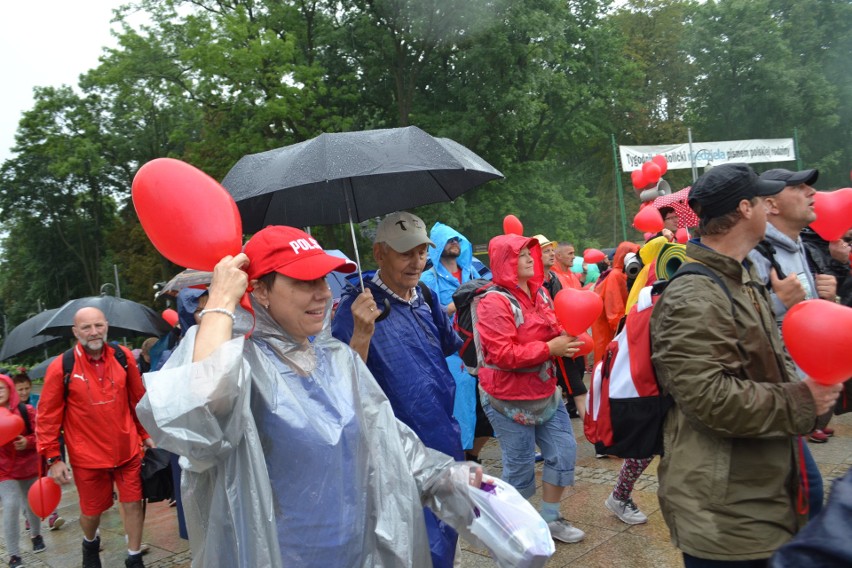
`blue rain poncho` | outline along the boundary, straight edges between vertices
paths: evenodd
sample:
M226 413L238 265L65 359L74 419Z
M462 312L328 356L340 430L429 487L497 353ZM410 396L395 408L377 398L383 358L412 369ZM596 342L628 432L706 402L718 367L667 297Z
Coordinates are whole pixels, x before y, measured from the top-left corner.
M452 303L452 295L460 285L460 281L441 264L441 255L448 241L454 238L459 239L459 248L460 252L457 262L461 272L461 284L480 277L479 273L473 266L472 246L469 240L456 230L437 221L430 231L430 238L437 246L429 248L428 253L432 266L429 270L424 271L420 280L437 294L442 307ZM446 357L446 363L452 374L456 385L453 413L460 426L462 447L470 450L473 446L476 421L476 406L477 386L476 379L469 374L460 356L456 353Z
M314 566L432 566L422 508L425 504L445 520L463 529L474 519L468 492L469 465L426 447L409 428L395 418L387 398L355 352L329 335L327 318L323 332L308 346L298 345L255 303L257 322L251 340L243 336L251 327L251 315L239 309L234 337L201 362L192 362L197 326L191 329L161 371L144 375L147 391L136 412L158 445L182 456L182 487L194 567Z

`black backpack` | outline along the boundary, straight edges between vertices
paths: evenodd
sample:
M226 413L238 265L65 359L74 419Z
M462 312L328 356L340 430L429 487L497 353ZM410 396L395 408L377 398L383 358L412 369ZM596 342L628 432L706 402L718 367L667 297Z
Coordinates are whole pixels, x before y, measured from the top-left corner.
M62 363L64 379L64 397L66 401L68 397L70 380L74 365L74 347L65 351L62 356ZM128 361L125 353L118 344L110 344L114 351L114 355L127 374L128 366Z
M471 280L463 284L454 292L452 296L456 311L453 323L454 328L464 342L458 353L468 369L478 369L481 363L479 356L478 336L475 332L475 323L474 312L477 299L488 293L498 293L506 297L510 304L515 320L516 327L520 326L524 321L521 307L517 299L506 289L494 283L490 280L480 278ZM552 303L544 287L540 287L538 292L552 307Z
M156 502L174 499L174 486L169 452L160 448L149 448L145 452L142 462L141 473L143 495L148 502Z

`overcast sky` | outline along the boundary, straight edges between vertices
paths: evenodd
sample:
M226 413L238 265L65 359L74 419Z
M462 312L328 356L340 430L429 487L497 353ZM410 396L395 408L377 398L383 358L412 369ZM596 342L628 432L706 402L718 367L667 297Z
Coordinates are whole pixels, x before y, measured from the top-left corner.
M40 0L25 2L12 0L3 2L0 8L0 84L0 163L12 156L10 149L14 144L14 135L23 112L33 107L33 86L45 86L76 85L81 74L97 66L104 46L115 46L115 41L110 34L112 10L128 0Z

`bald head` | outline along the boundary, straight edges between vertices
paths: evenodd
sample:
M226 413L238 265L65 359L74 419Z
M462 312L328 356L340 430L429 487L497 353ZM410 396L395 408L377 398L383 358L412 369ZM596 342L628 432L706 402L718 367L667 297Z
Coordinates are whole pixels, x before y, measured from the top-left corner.
M104 314L101 310L93 307L85 307L78 310L74 317L74 323L72 327L72 331L75 337L83 348L92 356L99 356L107 339L108 323Z

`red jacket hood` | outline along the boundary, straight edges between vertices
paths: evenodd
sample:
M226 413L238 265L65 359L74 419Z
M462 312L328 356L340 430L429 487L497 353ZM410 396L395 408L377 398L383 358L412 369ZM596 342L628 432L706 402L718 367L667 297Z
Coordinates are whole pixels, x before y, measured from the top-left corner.
M6 385L9 390L9 395L8 406L9 410L17 408L20 401L20 399L13 381L10 377L4 374L0 374L0 378Z
M612 268L623 270L625 265L625 258L628 253L632 252L637 255L641 247L637 244L629 241L624 241L618 245L613 257Z
M529 248L534 262L534 275L528 282L531 298L535 297L544 280L544 272L540 245L537 239L512 234L495 236L489 243L489 257L492 273L492 281L496 284L512 291L518 289L518 261L520 252L525 248Z

